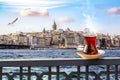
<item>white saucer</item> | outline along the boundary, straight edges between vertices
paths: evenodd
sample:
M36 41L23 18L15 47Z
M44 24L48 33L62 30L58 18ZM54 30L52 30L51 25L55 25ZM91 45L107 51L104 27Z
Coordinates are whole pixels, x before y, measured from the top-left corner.
M84 59L97 59L101 57L102 57L102 55L106 52L103 50L98 50L98 54L92 55L86 54L82 51L78 51L77 54Z

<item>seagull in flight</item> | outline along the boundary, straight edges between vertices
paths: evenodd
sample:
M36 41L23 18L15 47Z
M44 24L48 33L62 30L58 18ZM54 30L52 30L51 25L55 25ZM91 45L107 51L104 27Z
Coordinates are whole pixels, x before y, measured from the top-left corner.
M18 19L17 17L15 20L7 24L9 25L13 25Z

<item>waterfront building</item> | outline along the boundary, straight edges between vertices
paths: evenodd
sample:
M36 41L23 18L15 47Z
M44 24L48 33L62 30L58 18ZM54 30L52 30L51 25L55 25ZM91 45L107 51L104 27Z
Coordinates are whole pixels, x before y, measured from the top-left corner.
M48 37L52 37L53 35L53 34L49 32L45 34L47 38Z
M106 40L106 44L109 49L111 46L112 46L110 36L107 36Z
M75 33L74 36L75 40L75 44L78 45L83 45L84 43L84 39L83 35L79 34L80 33Z
M111 46L114 46L114 40L115 36L113 35L110 36L111 40Z
M57 45L59 44L61 35L58 33L57 35L57 33L53 35L52 38L52 44Z
M26 35L19 35L18 37L19 45L27 45L27 39Z
M119 47L119 43L120 43L118 38L116 37L117 38L112 38L113 46L114 47Z
M27 38L26 34L25 34L22 32L17 32L13 34L11 34L11 38L13 42L12 44L19 45L28 45L28 44L27 40L28 42ZM7 40L8 40L8 39L7 38Z
M100 38L100 48L106 48L107 47L106 38L104 36L101 40Z
M75 43L75 39L74 35L69 35L65 37L65 47L68 48L76 48L77 46Z
M38 41L37 43L38 39L36 36L29 36L29 43L32 47L33 46L37 45Z
M1 35L0 40L0 44L13 44L13 41L10 35Z
M46 37L45 41L46 39L46 46L51 46L52 37Z
M0 44L5 44L5 41L2 39L0 39Z
M6 40L5 35L0 35L0 44L5 44L6 42Z
M13 44L18 45L19 45L19 40L13 40Z
M117 36L117 37L119 41L119 48L120 46L120 35Z
M39 38L38 39L38 44L36 44L40 47L45 47L46 45L46 38L42 37L41 37Z

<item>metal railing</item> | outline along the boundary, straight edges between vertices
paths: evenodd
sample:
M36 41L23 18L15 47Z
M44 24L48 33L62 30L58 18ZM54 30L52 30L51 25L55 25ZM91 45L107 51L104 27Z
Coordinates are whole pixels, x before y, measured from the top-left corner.
M120 80L120 58L118 57L108 57L106 58L99 59L93 60L87 60L79 58L68 58L44 59L14 59L0 60L0 80ZM12 70L13 69L15 70Z

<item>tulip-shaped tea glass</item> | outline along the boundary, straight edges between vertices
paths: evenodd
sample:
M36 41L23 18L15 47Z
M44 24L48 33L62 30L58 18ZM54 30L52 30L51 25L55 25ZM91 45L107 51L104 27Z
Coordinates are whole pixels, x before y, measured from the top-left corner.
M84 36L85 46L83 50L83 52L87 54L92 55L98 54L98 51L96 45L96 36Z

